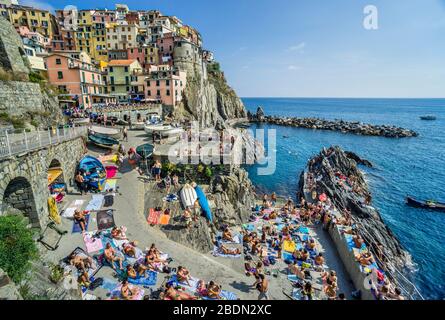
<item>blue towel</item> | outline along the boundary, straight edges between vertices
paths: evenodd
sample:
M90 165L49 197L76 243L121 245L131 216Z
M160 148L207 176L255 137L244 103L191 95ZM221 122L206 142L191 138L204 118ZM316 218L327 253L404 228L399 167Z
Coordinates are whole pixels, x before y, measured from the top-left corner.
M137 278L136 279L128 278L128 282L131 284L136 285L141 285L145 287L148 286L152 286L156 285L157 279L157 272L152 271L148 271L145 277L140 277L140 276Z
M72 229L72 233L81 233L82 231L82 230L79 223L75 220L74 220ZM86 223L85 224L85 230L88 230L88 228L90 216L89 214L85 216Z
M309 234L309 229L307 227L301 226L300 226L298 230L298 232L305 234Z
M103 282L101 286L103 288L107 290L107 291L111 291L116 288L119 283L116 281L111 280L107 278L103 278Z
M246 230L251 232L255 230L255 226L252 224L244 224L242 227Z

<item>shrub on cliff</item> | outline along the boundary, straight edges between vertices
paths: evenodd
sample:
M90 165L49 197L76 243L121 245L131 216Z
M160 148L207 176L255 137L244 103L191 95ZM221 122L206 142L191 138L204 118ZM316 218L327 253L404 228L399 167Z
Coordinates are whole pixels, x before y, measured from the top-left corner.
M9 276L14 282L19 283L25 276L30 267L30 262L38 257L38 251L33 236L32 230L27 227L27 220L23 217L19 215L7 215L5 216L0 216L0 266Z

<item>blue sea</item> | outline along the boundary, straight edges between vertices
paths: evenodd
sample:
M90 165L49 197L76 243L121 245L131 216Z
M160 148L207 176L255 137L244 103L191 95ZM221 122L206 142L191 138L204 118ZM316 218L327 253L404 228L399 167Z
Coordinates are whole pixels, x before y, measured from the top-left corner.
M381 137L360 136L335 132L267 125L256 125L251 128L277 129L276 155L277 159L277 168L275 174L268 176L258 176L256 165L248 168L251 179L260 190L287 196L295 196L300 173L305 168L307 161L324 147L338 145L367 159L375 165L373 169L363 168L374 197L374 206L378 208L384 220L411 254L418 270L413 276L414 282L426 299L445 299L445 213L436 212L412 208L405 205L404 200L407 195L412 195L421 199L436 199L445 203L445 99L343 99L291 98L244 98L243 101L248 111L255 112L258 106L262 106L266 114L273 115L323 118L332 120L339 119L377 124L392 124L417 131L421 136L413 138L393 139ZM420 115L437 115L437 121L420 121Z

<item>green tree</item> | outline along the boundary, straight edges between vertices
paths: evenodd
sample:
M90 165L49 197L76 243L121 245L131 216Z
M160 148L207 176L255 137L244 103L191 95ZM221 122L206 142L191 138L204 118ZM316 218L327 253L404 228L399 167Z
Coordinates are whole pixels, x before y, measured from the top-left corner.
M30 267L31 261L38 257L38 252L36 244L33 238L33 231L27 227L27 221L24 217L17 215L6 215L4 216L0 216L0 266L10 277L14 282L19 283L25 276Z

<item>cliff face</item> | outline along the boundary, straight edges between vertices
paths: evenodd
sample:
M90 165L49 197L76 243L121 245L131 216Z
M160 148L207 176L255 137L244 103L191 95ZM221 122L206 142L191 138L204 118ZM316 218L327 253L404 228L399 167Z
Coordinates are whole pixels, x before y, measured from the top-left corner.
M187 85L183 95L183 101L177 109L174 114L177 119L188 119L198 121L200 127L209 127L224 128L224 122L231 119L247 117L247 113L242 102L236 94L234 90L228 85L223 73L218 70L207 72L207 63L203 62L202 64L196 64L191 68L187 67Z
M361 171L358 169L354 154L344 152L341 148L335 147L328 151L324 150L316 157L310 160L307 171L315 177L315 185L313 190L309 190L304 180L304 174L300 179L300 185L299 196L305 195L310 198L310 193L315 190L318 195L325 193L333 202L337 209L342 210L346 209L350 210L353 221L357 226L365 240L371 248L378 250L377 246L380 242L384 254L387 258L383 262L388 269L392 269L392 265L399 267L405 267L410 261L410 256L402 247L400 243L389 228L385 224L381 217L379 212L373 207L365 204L364 197L370 196L367 184ZM355 179L355 184L361 190L360 194L343 185L339 184L336 172Z

